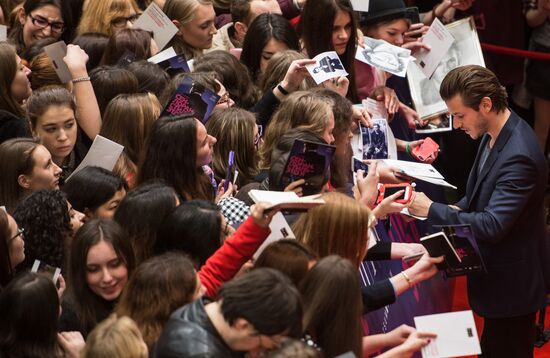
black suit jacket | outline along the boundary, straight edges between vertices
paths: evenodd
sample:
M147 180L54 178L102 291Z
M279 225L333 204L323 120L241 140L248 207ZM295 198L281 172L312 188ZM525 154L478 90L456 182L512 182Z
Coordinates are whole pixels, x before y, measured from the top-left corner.
M544 305L546 292L550 286L550 247L547 236L544 217L543 202L548 175L547 163L532 129L518 116L512 112L496 141L479 175L478 170L480 155L490 139L488 133L483 137L477 156L468 180L466 195L457 204L462 210L458 211L446 205L435 203L431 205L428 216L432 224L471 224L479 247L487 268L487 273L476 273L468 276L468 292L470 304L474 311L485 317L494 318L511 317L533 313Z

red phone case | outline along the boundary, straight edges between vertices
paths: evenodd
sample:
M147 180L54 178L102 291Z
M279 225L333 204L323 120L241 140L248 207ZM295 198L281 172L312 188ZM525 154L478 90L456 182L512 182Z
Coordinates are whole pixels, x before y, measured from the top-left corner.
M391 187L398 187L404 190L408 187L409 189L409 197L404 199L399 199L394 202L405 204L409 202L412 197L412 186L408 183L403 183L401 184L384 184L379 187L378 192L379 190L379 195L376 201L376 204L379 204L384 198L385 189Z
M435 155L439 149L439 145L429 137L427 137L421 145L413 149L413 153L415 157L419 159L420 161L424 161L429 158L431 157L435 157Z

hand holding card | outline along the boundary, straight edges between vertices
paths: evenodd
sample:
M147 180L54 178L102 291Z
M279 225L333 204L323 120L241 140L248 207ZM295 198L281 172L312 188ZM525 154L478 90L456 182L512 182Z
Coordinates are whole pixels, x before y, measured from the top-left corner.
M307 69L317 84L320 84L330 79L348 75L348 73L344 67L338 55L335 51L330 51L319 54L312 59L315 60L315 64L306 65Z

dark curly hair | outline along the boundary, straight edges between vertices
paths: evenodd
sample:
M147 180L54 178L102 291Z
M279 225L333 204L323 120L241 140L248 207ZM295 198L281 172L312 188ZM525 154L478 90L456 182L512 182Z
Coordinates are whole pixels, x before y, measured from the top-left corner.
M13 214L13 216L19 226L25 230L24 236L25 240L25 260L17 267L21 269L30 269L35 259L38 259L52 266L59 267L63 270L65 266L66 250L65 243L67 238L71 233L70 217L66 197L64 193L58 190L54 190L49 189L35 192L30 195L17 206Z

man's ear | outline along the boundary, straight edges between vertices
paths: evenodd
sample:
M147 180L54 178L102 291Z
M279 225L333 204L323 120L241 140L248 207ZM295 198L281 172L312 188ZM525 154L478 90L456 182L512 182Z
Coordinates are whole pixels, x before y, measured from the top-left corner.
M481 100L479 107L479 111L484 114L488 114L493 108L492 101L490 97L483 97Z
M248 27L245 23L241 22L235 22L234 25L234 27L236 35L237 40L242 41L243 41L245 36L248 29Z
M30 190L31 186L31 182L28 176L22 174L20 175L19 175L17 179L19 186L26 190Z
M178 33L177 31L176 35L181 36L183 33L181 29L182 25L181 24L178 20L172 20L172 22L178 29Z

